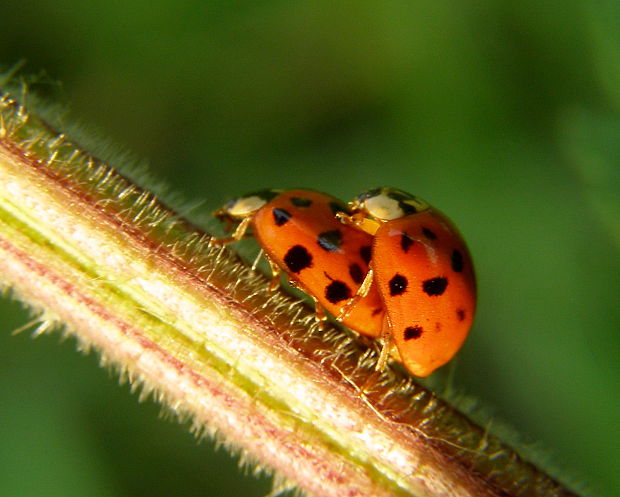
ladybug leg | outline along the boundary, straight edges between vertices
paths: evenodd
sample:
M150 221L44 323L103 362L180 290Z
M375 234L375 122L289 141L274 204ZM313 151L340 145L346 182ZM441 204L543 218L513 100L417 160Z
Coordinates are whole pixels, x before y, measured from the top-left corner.
M325 328L327 320L327 316L324 308L314 296L313 298L315 305L315 319L317 322L320 330L323 331Z
M359 227L363 220L364 216L360 213L356 212L350 215L344 212L336 212L335 216L341 223L346 225L355 227Z
M341 223L365 232L374 236L374 235L380 226L379 222L369 218L361 212L354 212L353 214L349 215L343 212L338 212L335 216Z
M244 236L249 227L252 220L252 216L248 216L239 223L234 231L231 236L227 237L220 238L216 238L212 237L209 241L209 246L216 245L222 245L234 242L241 240Z
M305 288L298 280L289 279L288 281L291 287L295 288L302 291L313 300L315 307L315 320L318 324L321 331L325 329L328 318L325 309L319 301L314 297L312 293Z
M391 324L389 321L389 317L386 315L384 318L381 334L382 346L379 357L375 366L375 371L382 371L385 369L390 352L393 346L393 337Z
M374 370L370 376L366 379L361 387L361 392L366 393L371 392L373 384L377 382L383 370L385 369L390 352L393 346L393 336L391 330L391 326L387 314L384 318L381 333L381 340L382 344L378 359L375 365Z
M311 298L314 303L314 319L319 325L319 330L325 330L325 323L327 323L327 314L324 307L321 304L314 296L313 294L302 285L300 281L289 279L288 282L292 287L302 291L309 297Z
M372 392L374 385L378 382L381 372L381 371L375 369L367 379L363 383L360 388L361 393L364 395Z
M271 270L272 276L268 289L268 293L275 291L279 287L280 283L280 278L281 270L279 266L267 256L264 256L269 264Z
M339 321L343 321L348 315L351 311L354 306L363 298L367 296L372 286L374 279L374 272L370 268L361 284L356 293L341 309L336 318Z
M258 254L253 263L251 268L254 272L262 256L264 256L270 267L272 277L268 286L267 292L271 293L277 289L280 284L280 280L281 270L279 266L274 262L265 254L263 249L261 249Z

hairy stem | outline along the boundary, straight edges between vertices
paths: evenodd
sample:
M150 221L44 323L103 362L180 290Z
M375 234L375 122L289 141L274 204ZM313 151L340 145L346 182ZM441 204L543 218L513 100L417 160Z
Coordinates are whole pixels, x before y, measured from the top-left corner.
M371 377L377 356L339 329L318 330L307 307L283 293L266 294L266 280L249 269L228 249L208 247L209 236L182 218L153 195L81 149L72 139L57 131L5 92L0 101L0 279L49 323L61 325L156 397L175 412L191 416L196 430L219 434L228 444L311 495L324 496L570 496L574 494L516 454L511 448L401 373L389 369L375 379Z

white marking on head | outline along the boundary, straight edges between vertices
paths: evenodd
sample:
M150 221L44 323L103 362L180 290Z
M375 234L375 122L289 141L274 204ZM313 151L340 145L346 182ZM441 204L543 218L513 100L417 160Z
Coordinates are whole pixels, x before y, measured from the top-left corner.
M243 218L253 214L266 204L267 200L261 197L257 196L250 196L241 198L232 205L228 210L228 214L233 217Z
M369 215L377 219L386 221L401 218L405 214L401 208L399 201L391 198L382 193L380 194L365 200L365 208Z

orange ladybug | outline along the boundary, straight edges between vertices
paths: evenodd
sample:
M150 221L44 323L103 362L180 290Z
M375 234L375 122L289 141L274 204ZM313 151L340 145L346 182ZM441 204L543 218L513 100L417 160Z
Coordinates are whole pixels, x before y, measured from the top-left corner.
M335 217L337 212L348 214L347 205L332 196L314 191L297 189L288 191L264 190L234 199L215 212L214 216L230 224L239 223L230 237L211 240L218 244L234 242L242 239L249 228L265 253L273 274L271 289L278 287L280 272L284 271L292 285L301 289L315 301L317 319L325 320L325 310L334 315L340 314L347 303L354 299L357 305L351 307L341 322L348 327L364 335L377 338L381 333L384 315L383 305L377 289L368 289L363 296L358 294L360 285L368 272L373 236L354 227L343 224Z
M384 187L366 191L349 204L352 213L338 215L342 222L373 236L371 268L362 285L358 296L349 303L341 314L341 318L356 307L356 300L374 288L378 288L386 313L386 325L382 332L384 345L377 369L382 369L389 353L395 355L413 375L422 377L428 375L451 359L462 345L471 327L476 307L476 282L471 256L458 230L446 216L419 198L394 188Z

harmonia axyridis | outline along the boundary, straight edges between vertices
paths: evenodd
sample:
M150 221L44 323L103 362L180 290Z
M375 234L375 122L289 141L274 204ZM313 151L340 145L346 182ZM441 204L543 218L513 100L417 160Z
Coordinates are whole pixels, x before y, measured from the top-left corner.
M387 327L383 331L384 347L378 366L383 368L388 352L395 354L390 344L395 344L400 361L415 376L427 376L454 356L464 341L472 324L476 303L476 285L473 264L466 245L457 229L446 216L417 197L393 188L384 187L364 192L349 204L352 214L338 214L339 218L347 225L355 226L362 231L373 235L371 270L364 281L360 295L376 286L382 298L387 317ZM355 309L355 298L342 312Z
M216 217L231 224L239 223L229 238L214 239L212 243L227 243L240 240L249 228L265 253L273 273L272 288L278 287L280 270L285 272L292 284L307 293L315 301L317 319L325 319L324 309L337 316L347 303L355 297L361 284L369 270L372 236L356 228L342 224L334 215L338 212L348 213L347 205L335 198L319 192L304 190L279 191L275 190L263 190L233 200L214 213ZM369 289L362 298L356 298L356 303L342 320L343 324L363 335L377 337L381 334L384 312L380 296L376 289Z

